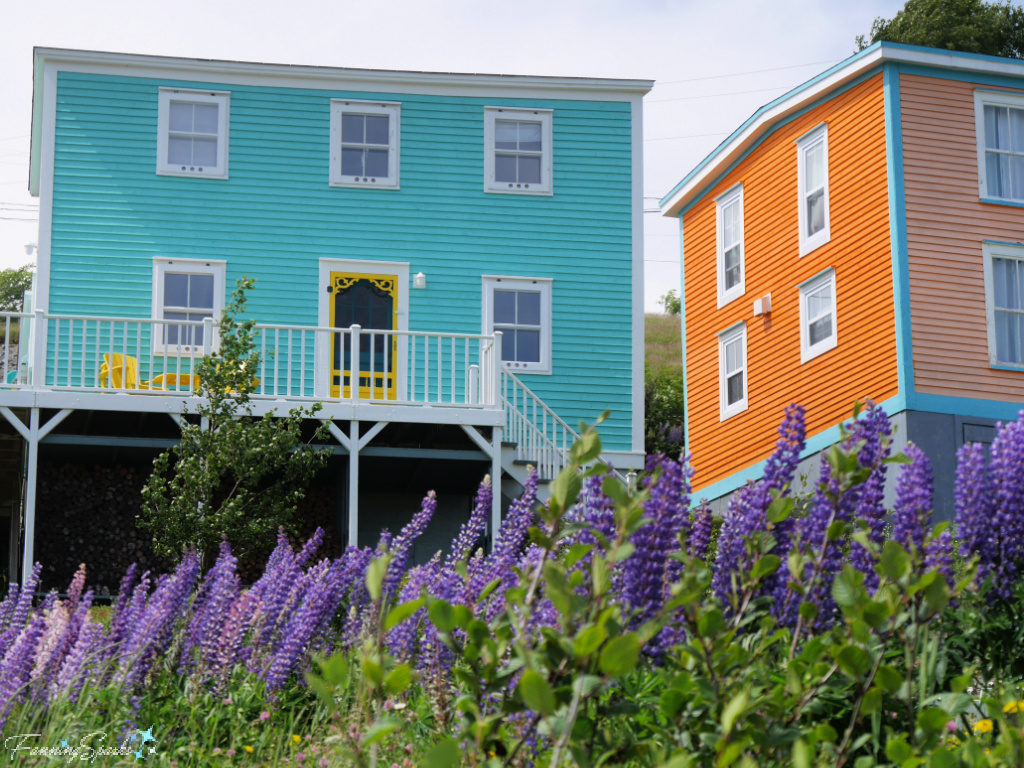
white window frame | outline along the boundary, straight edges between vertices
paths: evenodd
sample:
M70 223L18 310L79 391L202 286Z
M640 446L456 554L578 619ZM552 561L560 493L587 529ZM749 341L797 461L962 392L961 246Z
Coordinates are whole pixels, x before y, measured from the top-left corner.
M518 291L535 291L541 294L540 309L541 313L540 346L540 362L503 362L504 367L515 373L552 374L552 279L539 277L483 275L482 310L482 333L488 335L494 332L493 314L494 292L497 288Z
M798 286L799 292L801 363L806 363L815 358L836 347L838 342L836 277L835 268L830 268L802 283ZM832 303L830 311L832 316L832 332L829 337L813 345L810 344L810 325L812 321L820 318L810 318L808 299L810 294L826 285L831 288Z
M553 194L553 109L526 109L484 106L484 193L526 195L544 195L549 196ZM519 183L512 185L507 182L496 182L495 177L495 126L498 119L534 122L541 122L542 131L541 182L533 185Z
M208 274L214 276L214 288L212 317L215 326L219 321L225 305L225 283L226 261L182 258L153 258L152 306L152 317L154 321L151 332L151 341L154 354L176 354L179 350L183 353L188 352L202 352L203 347L199 345L165 344L163 316L164 306L164 277L166 273ZM214 332L210 349L216 351L219 347L219 335ZM168 321L165 325L175 325L174 321Z
M749 393L749 385L747 343L747 330L745 321L726 329L718 334L719 360L720 416L720 421L724 421L748 409ZM744 392L742 400L732 404L727 404L726 344L738 339L741 340L743 357L742 368Z
M347 99L332 99L330 115L330 160L329 185L335 187L351 187L389 189L400 189L400 130L401 107L400 103L363 101ZM388 176L384 178L342 175L342 115L347 112L360 115L385 115L389 116Z
M798 211L799 233L799 253L802 257L830 241L830 189L828 151L828 123L822 123L796 140L798 159ZM806 199L808 195L805 189L806 173L806 153L818 145L823 145L824 167L824 228L810 237L807 233Z
M979 181L979 198L996 202L1024 203L1024 198L1003 198L990 195L988 189L985 136L984 107L991 106L1008 107L1014 109L1024 109L1024 94L1008 92L980 90L974 92Z
M739 184L720 195L716 200L717 254L717 266L718 308L722 308L730 302L743 296L745 292L745 229L743 199L743 185ZM739 244L740 248L740 280L738 284L727 290L725 286L725 246L724 209L734 204L738 204L739 208L740 232Z
M158 96L157 151L156 174L161 175L224 179L228 179L230 92L203 91L160 87ZM184 101L192 103L218 104L217 165L212 168L208 166L199 167L171 164L167 161L169 130L170 105L171 101Z
M1024 364L1020 364L999 360L997 354L997 344L995 326L995 304L993 268L992 262L993 258L1011 259L1020 262L1024 267L1024 246L989 242L983 242L983 262L988 342L990 367L1024 371Z

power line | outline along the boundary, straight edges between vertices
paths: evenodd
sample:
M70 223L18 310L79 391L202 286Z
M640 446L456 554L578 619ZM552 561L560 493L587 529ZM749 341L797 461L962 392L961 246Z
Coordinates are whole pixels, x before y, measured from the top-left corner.
M669 137L660 137L644 139L645 142L652 141L660 141L682 139L728 136L729 132L722 132L720 133L694 134Z
M793 86L779 86L767 88L730 92L710 94L644 101L644 105L659 103L674 102L688 100L715 98L756 93L780 90L787 90Z
M788 70L823 64L834 64L841 60L827 60L774 68L761 69L735 73L709 76L671 81L658 81L655 86L710 80L768 72Z

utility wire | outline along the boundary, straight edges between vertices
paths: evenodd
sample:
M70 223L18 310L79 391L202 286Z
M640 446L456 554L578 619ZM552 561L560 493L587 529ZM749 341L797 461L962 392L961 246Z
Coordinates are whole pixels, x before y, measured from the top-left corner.
M655 84L658 86L672 84L693 82L725 78L768 72L788 70L823 64L834 64L841 60L826 60L820 61L774 68L761 69L735 73L709 76L670 81L660 81Z
M725 97L730 96L791 89L793 86L787 85L767 88L730 92L699 95L673 98L644 101L644 105L659 103L674 102L690 100Z

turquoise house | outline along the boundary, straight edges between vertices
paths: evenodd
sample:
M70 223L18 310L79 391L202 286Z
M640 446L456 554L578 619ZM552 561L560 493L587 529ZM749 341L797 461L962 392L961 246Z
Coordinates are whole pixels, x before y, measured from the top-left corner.
M264 358L258 376L257 412L319 400L335 436L337 519L343 541L366 544L383 524L398 527L390 478L415 476L417 463L431 462L433 477L400 489L404 500L422 496L439 473L467 476L438 540L464 516L472 489L485 471L504 481L506 495L524 480L526 463L550 478L561 467L578 423L611 410L602 432L607 459L623 470L640 465L643 449L642 99L651 81L380 71L215 61L38 48L35 53L30 191L40 199L39 259L33 311L7 323L21 328L22 355L0 394L0 411L25 445L27 473L21 518L9 518L22 570L32 563L40 452L157 451L174 440L167 432L193 406L191 365L217 344L216 320L237 280L245 274L258 282L248 301ZM496 494L492 526L500 520L500 494Z

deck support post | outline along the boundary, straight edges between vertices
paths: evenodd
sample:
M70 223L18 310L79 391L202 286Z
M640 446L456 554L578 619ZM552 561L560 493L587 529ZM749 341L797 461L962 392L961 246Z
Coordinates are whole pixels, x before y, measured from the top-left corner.
M501 446L502 428L496 425L492 430L491 460L492 504L491 516L492 548L497 544L501 523L501 488L502 484L501 477L502 473L501 460Z
M348 545L358 547L358 532L359 460L359 422L353 419L350 423L349 444L349 476L348 491L349 495L348 512Z
M27 452L27 472L25 484L24 519L24 535L22 569L22 586L27 583L32 573L34 562L34 538L37 486L40 408L31 408Z

